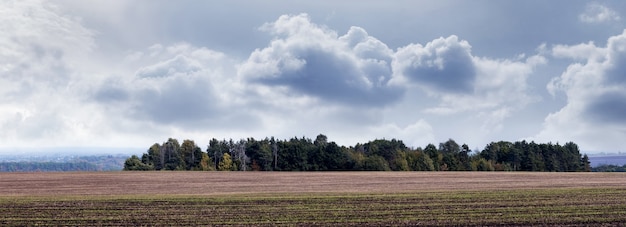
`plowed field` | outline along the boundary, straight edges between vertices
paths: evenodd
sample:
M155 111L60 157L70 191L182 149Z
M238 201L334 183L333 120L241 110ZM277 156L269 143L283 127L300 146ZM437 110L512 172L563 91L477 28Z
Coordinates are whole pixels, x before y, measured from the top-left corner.
M48 225L86 225L90 226L115 225L295 225L377 226L382 225L477 225L555 225L559 226L616 225L626 223L626 175L617 173L496 173L462 172L313 172L298 173L268 172L113 172L109 173L0 173L0 226Z

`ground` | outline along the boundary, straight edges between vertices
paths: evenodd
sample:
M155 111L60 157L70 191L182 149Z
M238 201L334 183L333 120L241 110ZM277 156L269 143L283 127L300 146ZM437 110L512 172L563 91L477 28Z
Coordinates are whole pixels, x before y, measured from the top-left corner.
M609 225L626 222L626 175L618 173L538 173L516 172L96 172L90 173L0 173L0 224L17 226L27 224L60 225L277 225L513 225Z

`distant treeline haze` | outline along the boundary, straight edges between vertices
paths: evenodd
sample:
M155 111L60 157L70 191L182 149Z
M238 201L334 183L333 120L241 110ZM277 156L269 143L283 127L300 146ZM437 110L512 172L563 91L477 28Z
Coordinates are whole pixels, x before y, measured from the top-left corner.
M184 140L182 144L171 138L161 144L155 143L140 157L134 155L125 161L124 170L192 170L209 171L213 170L226 171L330 171L335 170L408 171L555 171L559 172L570 171L590 171L590 164L587 155L581 156L578 146L571 141L563 145L549 143L545 144L524 141L510 142L503 141L490 143L481 151L472 152L466 144L460 145L451 139L436 146L430 143L424 148L409 149L401 140L379 139L350 147L340 146L333 142L329 142L326 136L319 134L314 141L306 137L286 140L277 140L272 137L261 140L250 138L237 141L211 139L205 152L191 140Z
M74 171L120 171L128 156L124 155L93 155L91 156L84 156L72 157L65 160L53 161L0 161L0 172L51 172Z

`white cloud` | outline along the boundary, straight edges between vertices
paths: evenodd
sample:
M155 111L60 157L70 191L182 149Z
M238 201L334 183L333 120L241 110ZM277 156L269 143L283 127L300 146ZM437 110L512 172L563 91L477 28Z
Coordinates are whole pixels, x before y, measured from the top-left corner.
M584 12L579 15L579 20L586 23L600 23L614 21L618 21L621 19L619 14L615 11L601 4L597 3L589 3L586 7Z
M438 139L455 138L479 146L484 141L523 137L537 128L561 92L567 95L569 104L546 119L543 138L570 138L568 134L600 140L604 129L617 139L623 129L620 107L624 96L621 76L624 71L623 43L617 38L611 39L608 46L596 39L580 45L555 45L549 50L542 44L535 55L524 50L542 43L572 43L589 30L579 31L580 21L599 23L619 20L619 6L612 10L598 4L589 4L587 12L578 20L571 20L581 7L570 7L546 24L545 13L561 6L555 3L540 11L526 3L482 4L467 4L478 9L490 9L477 16L443 7L418 15L404 6L385 4L395 15L375 18L346 4L325 3L321 6L314 3L308 14L276 16L283 12L297 12L301 10L288 3L276 10L239 10L239 1L215 8L212 4L173 4L166 2L149 6L125 1L100 4L94 8L92 2L56 0L62 7L55 6L48 1L1 1L0 9L0 136L10 142L0 145L143 146L171 137L196 139L199 144L211 137L229 138L276 136L282 138L305 135L311 138L322 132L345 146L380 137L403 139L409 146L423 146ZM549 81L557 64L574 61L563 75L547 85L554 97L543 105L545 93L535 89ZM336 17L349 15L350 20L329 20L326 25L311 22L328 16L327 6L336 6ZM427 18L444 11L458 16L430 22ZM207 8L216 12L228 12L230 23L221 23L224 13L207 14ZM520 25L528 12L537 13L537 17ZM502 9L521 9L513 13L493 15ZM593 29L596 38L607 27L601 26ZM560 59L551 64L545 64L548 57ZM516 127L536 124L521 132ZM369 9L380 7L366 4L359 7ZM569 24L551 30L567 20ZM531 107L545 110L526 110Z
M570 58L576 60L583 60L602 61L601 57L602 58L606 56L606 49L597 47L593 42L587 42L589 43L584 43L573 46L563 45L555 45L552 49L552 56L559 58Z
M134 75L107 79L102 81L92 95L93 100L97 101L103 106L116 105L122 107L107 111L114 116L148 124L160 125L166 127L185 128L192 131L202 129L223 127L229 124L233 126L247 124L251 118L248 113L231 111L247 103L241 103L235 96L240 91L238 79L231 76L235 74L235 62L222 53L205 48L198 48L185 43L180 43L169 46L156 44L147 49L148 54L138 51L132 52L132 56L142 56L130 60L130 65L139 65ZM238 119L242 117L247 119Z
M337 33L329 29L310 22L310 18L305 14L291 16L283 15L273 23L266 24L260 28L276 36L274 40L266 48L254 50L247 61L240 65L238 74L250 81L273 87L281 87L286 89L287 95L294 96L308 96L329 102L333 102L354 105L386 105L394 102L402 92L401 87L394 87L388 83L391 78L391 50L383 43L367 34L363 28L352 27L345 36L338 37Z
M81 144L81 140L90 136L79 130L78 124L87 125L89 120L83 117L92 109L81 104L80 82L85 76L79 72L84 66L88 55L96 46L93 38L94 32L82 26L78 19L62 13L57 6L43 1L1 1L0 6L0 62L0 137L4 138L3 146L33 146L40 143L51 145L72 141ZM29 140L27 144L22 143Z
M455 36L433 40L425 45L413 44L401 48L396 52L393 64L394 76L392 83L407 84L415 86L426 91L429 96L440 99L439 105L427 108L424 112L445 115L465 112L476 113L484 124L483 129L489 132L502 128L501 124L511 113L524 107L528 104L538 100L538 96L532 95L528 85L528 78L533 74L536 67L545 64L546 58L540 55L534 55L526 58L522 55L516 59L492 59L472 56L470 43Z
M381 41L369 35L363 28L353 27L343 36L338 36L336 32L325 27L312 23L306 14L292 16L284 15L274 22L265 24L261 29L274 35L275 39L265 48L255 50L244 64L239 66L238 75L260 85L257 92L272 93L271 97L309 97L309 102L305 105L321 105L326 102L339 103L348 107L366 105L376 107L392 104L403 98L419 102L424 97L401 97L405 89L422 89L432 98L440 99L439 105L426 108L425 113L452 114L462 112L470 112L482 116L487 131L497 126L511 114L539 98L529 93L527 80L537 66L545 64L546 60L541 54L528 57L522 56L512 60L506 59L491 59L472 56L470 43L455 36L435 39L425 45L413 44L400 48L395 52L391 50Z
M26 86L31 86L35 80L39 82L47 82L53 87L65 85L70 79L73 68L80 66L80 62L94 46L93 37L93 32L85 28L75 19L60 13L54 5L46 5L39 1L5 1L0 8L0 30L3 34L0 38L0 79L14 82L19 81ZM22 86L12 86L3 91L25 92Z
M564 92L567 98L567 105L558 111L549 115L545 120L543 129L535 138L542 140L577 141L583 149L595 151L605 151L625 146L622 139L626 134L626 92L626 80L623 75L626 69L626 29L622 34L610 37L606 47L596 47L592 44L582 44L571 46L557 46L553 49L554 55L578 59L588 53L595 53L589 55L585 62L571 64L561 76L552 80L547 87L551 93Z
M482 122L484 131L489 132L502 128L502 122L515 112L538 98L529 94L527 80L537 66L546 63L545 58L539 55L528 57L521 56L513 60L481 58L472 55L469 43L454 36L434 40L424 46L412 44L394 52L379 40L369 35L363 28L351 27L345 35L339 36L335 31L311 22L306 14L292 16L284 15L274 22L263 25L261 29L276 36L267 47L255 50L246 61L237 65L237 76L230 76L227 72L219 71L211 75L212 81L195 81L189 84L205 84L203 90L170 82L161 82L144 91L147 97L182 97L175 100L169 99L152 103L146 98L137 98L136 108L151 114L143 116L156 122L180 122L179 118L196 121L201 120L200 116L161 112L147 107L159 106L165 103L179 103L185 97L194 97L199 94L191 93L184 96L182 91L205 90L205 95L201 103L219 104L213 109L199 109L194 111L206 113L222 113L226 109L237 109L257 115L260 127L270 127L276 134L290 136L294 129L310 135L331 131L343 132L345 138L357 128L367 131L376 136L385 136L376 132L388 132L395 136L400 136L415 146L418 137L431 143L434 139L432 127L423 120L419 120L414 126L401 127L395 120L383 121L382 109L394 109L393 103L403 99L419 101L423 97L402 97L404 89L421 88L439 101L439 105L426 108L425 113L452 114L463 112L473 115ZM194 58L175 50L192 51L184 46L172 47L153 45L143 56L153 56L158 52L168 52L169 58L157 57L160 62L141 67L137 72L137 77L147 79L167 78L175 76L182 78L204 74L214 63L200 63ZM237 96L241 105L218 106ZM142 90L144 81L133 81L136 90ZM239 92L235 94L225 88L236 86ZM449 82L448 78L459 78L460 83ZM168 86L175 86L180 89L164 91ZM221 80L222 86L214 86L215 79ZM215 128L209 124L202 128ZM210 118L216 115L203 114ZM219 97L225 93L228 98ZM216 53L208 55L224 56Z
M436 144L433 127L429 123L422 119L420 119L415 122L404 127L401 127L394 123L384 124L371 128L367 134L368 138L390 139L398 139L403 141L407 146L416 148L419 147L424 147L430 143ZM393 136L393 138L388 137Z

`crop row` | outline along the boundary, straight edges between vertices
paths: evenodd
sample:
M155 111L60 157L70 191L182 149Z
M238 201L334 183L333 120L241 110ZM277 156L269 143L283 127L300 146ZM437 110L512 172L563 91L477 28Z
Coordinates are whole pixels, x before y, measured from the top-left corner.
M626 223L626 189L541 189L534 190L429 192L398 194L284 195L261 195L205 197L195 196L183 197L161 196L113 197L108 198L94 197L59 198L49 197L10 197L0 198L0 226L46 225L173 225L316 225L409 225L533 225L593 225Z

